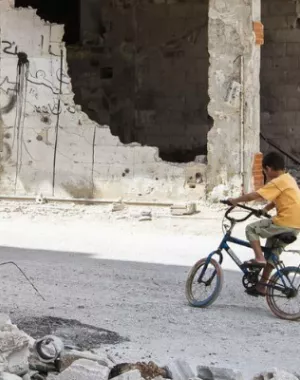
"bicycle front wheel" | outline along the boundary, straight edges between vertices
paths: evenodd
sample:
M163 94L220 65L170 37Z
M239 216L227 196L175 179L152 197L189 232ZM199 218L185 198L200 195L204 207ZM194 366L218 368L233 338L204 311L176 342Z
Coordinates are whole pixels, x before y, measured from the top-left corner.
M223 285L223 272L221 267L214 259L210 259L208 263L206 258L199 261L194 265L189 274L186 283L186 287L185 291L186 297L190 305L196 307L202 308L210 305L216 300L220 293Z
M273 313L278 317L282 319L289 320L300 320L300 268L296 267L286 267L278 273L278 272L273 275L269 282L269 287L267 289L266 297L268 305Z

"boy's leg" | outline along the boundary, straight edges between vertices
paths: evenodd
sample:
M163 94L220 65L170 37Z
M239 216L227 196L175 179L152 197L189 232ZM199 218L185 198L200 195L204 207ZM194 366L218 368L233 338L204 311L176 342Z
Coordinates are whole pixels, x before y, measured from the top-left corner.
M266 286L262 284L267 284L269 280L271 274L274 268L270 263L269 264L268 262L263 271L262 276L259 282L256 286L257 291L260 293L265 295L266 292L265 287Z
M271 221L267 220L262 220L257 222L247 225L246 230L246 235L249 242L254 252L255 256L255 261L261 263L266 263L266 262L261 246L260 241L260 237L264 237L264 234L262 233L263 229L268 228L269 224L270 226Z

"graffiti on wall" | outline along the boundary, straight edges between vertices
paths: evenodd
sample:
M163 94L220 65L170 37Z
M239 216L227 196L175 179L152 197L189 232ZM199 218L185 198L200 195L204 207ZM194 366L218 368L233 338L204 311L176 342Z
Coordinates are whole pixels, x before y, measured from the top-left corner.
M39 119L33 125L44 125L44 128L53 128L54 132L53 151L53 166L52 189L55 185L55 174L58 137L61 116L65 113L74 115L76 112L71 91L70 80L64 68L64 52L62 48L59 56L53 54L49 47L49 55L40 59L31 58L20 49L16 41L10 41L6 39L1 41L0 49L1 59L0 92L0 166L10 162L16 167L15 174L15 191L16 193L18 178L22 169L24 151L30 157L31 161L35 160L34 154L30 150L31 139L26 138L25 128L29 127L28 116L32 121L32 116ZM10 142L5 141L5 136L11 134L5 132L9 129L13 130ZM36 137L37 141L43 141L40 135ZM47 144L49 144L47 130Z

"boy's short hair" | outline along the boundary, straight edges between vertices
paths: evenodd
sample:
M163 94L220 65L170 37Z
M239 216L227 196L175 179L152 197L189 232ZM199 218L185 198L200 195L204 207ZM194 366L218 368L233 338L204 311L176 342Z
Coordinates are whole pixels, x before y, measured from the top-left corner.
M285 164L284 159L282 155L276 152L271 152L264 156L262 164L263 168L269 167L274 170L277 171L284 170L285 168Z

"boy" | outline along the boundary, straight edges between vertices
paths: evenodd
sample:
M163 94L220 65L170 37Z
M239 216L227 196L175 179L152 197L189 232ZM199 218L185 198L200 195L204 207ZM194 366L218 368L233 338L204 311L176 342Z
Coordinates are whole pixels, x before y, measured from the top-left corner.
M259 238L267 238L267 247L272 247L275 241L274 236L283 233L293 233L296 237L300 231L300 190L294 178L289 174L285 172L284 158L276 152L271 152L263 158L263 170L267 180L267 184L256 192L250 193L234 199L229 199L230 203L235 207L238 203L259 200L265 200L270 202L262 211L266 213L276 207L277 215L271 219L265 219L251 224L246 227L246 235L255 253L255 259L250 260L244 264L252 266L264 268L261 281L255 289L248 289L247 293L256 296L266 296L265 288L261 283L267 283L271 274L273 267L271 263L266 263L264 255L262 251ZM275 254L280 255L286 245L280 241L280 247L276 244Z

